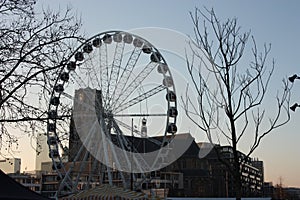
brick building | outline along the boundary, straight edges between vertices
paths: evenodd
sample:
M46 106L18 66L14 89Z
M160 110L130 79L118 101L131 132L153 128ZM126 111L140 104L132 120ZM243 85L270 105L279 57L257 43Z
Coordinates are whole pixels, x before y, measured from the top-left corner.
M216 150L218 150L222 159L227 161L232 164L233 153L231 146L216 146L216 149L211 149L210 145L203 145L203 143L199 143L193 142L187 151L176 161L167 167L162 171L170 171L182 173L183 179L183 188L179 190L175 188L170 188L169 196L207 197L234 197L234 180L227 167L221 163L216 154ZM256 159L248 158L244 164L242 170L242 191L244 197L262 197L263 193L263 185L264 179L263 174L263 162ZM199 158L199 152L202 151L207 152L206 156ZM240 157L246 157L243 153L239 152ZM210 148L207 150L204 148Z

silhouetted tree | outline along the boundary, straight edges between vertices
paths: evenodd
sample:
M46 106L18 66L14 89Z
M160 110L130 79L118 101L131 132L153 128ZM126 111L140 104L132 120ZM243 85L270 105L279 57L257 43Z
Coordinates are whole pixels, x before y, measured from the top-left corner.
M231 162L222 158L221 153L217 154L221 162L228 167L230 173L234 179L235 185L235 194L237 199L240 199L242 195L242 170L245 162L260 144L263 138L274 130L286 124L290 118L289 111L290 87L287 81L283 80L283 85L282 90L276 97L276 103L272 108L273 117L267 115L266 111L262 104L266 96L271 77L274 70L274 61L268 64L267 60L271 47L270 45L264 45L263 51L259 52L255 41L248 31L243 33L235 18L222 21L218 19L213 9L202 11L196 7L195 12L190 13L194 29L194 39L190 46L192 51L192 56L187 56L187 67L195 90L197 94L197 100L195 101L187 94L183 100L187 116L204 132L212 143L219 143L227 141L228 145L232 146L233 153L233 157ZM252 134L253 140L246 138L250 148L245 157L241 157L239 153L238 146L246 134ZM249 59L251 55L253 60L249 63L249 67L245 67L242 59L246 54ZM244 51L250 39L252 46L250 53Z
M0 149L6 148L9 152L12 144L17 144L18 135L13 134L17 127L30 136L35 136L38 129L47 117L46 110L47 103L53 82L57 77L57 73L61 66L65 64L63 59L68 57L73 48L75 42L79 39L79 30L81 26L81 22L70 9L54 11L49 9L41 10L36 9L36 0L0 0L0 94Z

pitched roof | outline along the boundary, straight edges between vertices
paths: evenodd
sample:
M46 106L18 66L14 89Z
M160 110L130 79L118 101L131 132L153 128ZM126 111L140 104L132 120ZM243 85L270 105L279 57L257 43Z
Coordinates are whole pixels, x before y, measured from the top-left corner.
M13 179L0 170L0 186L1 184L0 191L0 199L15 200L19 199L26 200L46 200L49 198L46 198L29 189L17 182Z
M147 199L145 194L144 193L127 190L115 186L111 186L107 184L104 184L88 190L87 190L79 192L80 193L73 194L69 196L61 198L63 200L92 199L115 199L134 200L143 200Z

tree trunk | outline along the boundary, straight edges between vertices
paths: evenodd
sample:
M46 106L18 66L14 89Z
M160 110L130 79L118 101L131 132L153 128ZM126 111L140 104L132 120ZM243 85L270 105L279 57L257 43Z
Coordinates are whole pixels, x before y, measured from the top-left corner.
M242 187L241 176L239 163L235 163L234 166L235 164L234 169L235 167L234 174L234 184L235 194L236 200L241 200L242 194Z

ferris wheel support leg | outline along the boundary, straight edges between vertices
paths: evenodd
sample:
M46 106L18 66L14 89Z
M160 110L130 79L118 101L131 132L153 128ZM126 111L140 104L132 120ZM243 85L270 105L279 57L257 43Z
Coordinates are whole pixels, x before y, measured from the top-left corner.
M69 169L66 173L66 174L61 183L59 187L58 192L59 193L64 189L63 186L67 186L68 187L72 190L72 188L70 184L68 184L68 181L72 182L70 175L70 174L73 170L75 166L76 161L79 159L81 153L83 152L85 145L88 141L88 137L87 136L83 142L83 144L80 148L71 165ZM90 133L88 134L91 134L91 130ZM68 180L66 179L70 179Z
M110 167L107 166L109 166L109 162L110 162L108 157L108 153L107 149L108 149L107 141L104 139L102 139L103 142L102 143L104 151L105 162L106 162L105 164L107 173L108 179L110 185L113 185L113 183L111 171ZM102 133L100 134L104 134L103 129L102 127Z
M80 162L80 167L79 171L77 175L76 181L74 183L73 188L76 188L79 182L79 180L83 177L81 177L83 172L85 169L86 165L88 161L87 160L90 153L86 150L84 156L82 160L82 162Z

